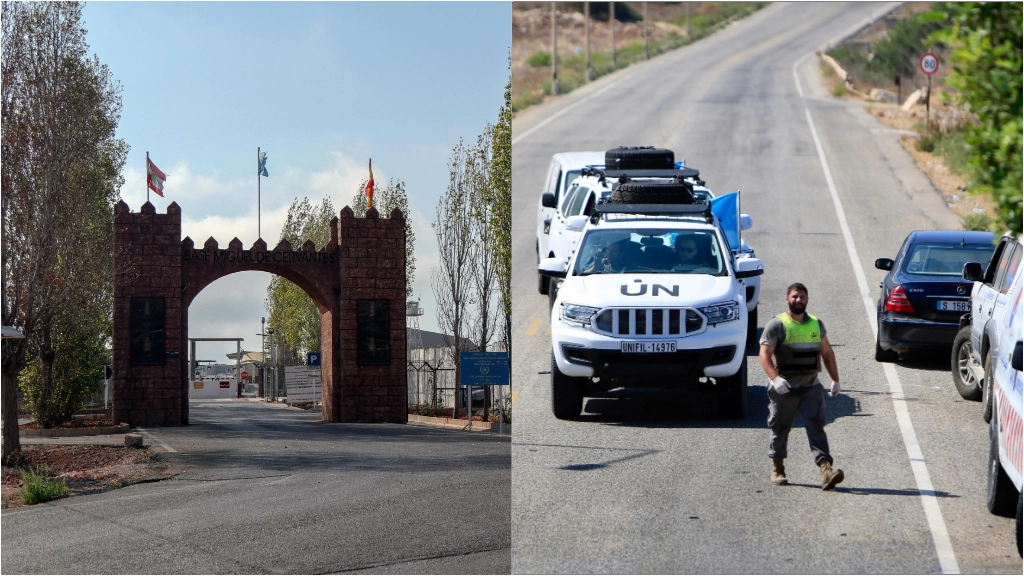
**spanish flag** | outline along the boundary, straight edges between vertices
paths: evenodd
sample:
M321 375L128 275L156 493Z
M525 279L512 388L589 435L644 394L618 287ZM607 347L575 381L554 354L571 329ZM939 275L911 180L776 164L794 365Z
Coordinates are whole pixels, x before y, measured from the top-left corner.
M367 198L367 208L373 207L374 180L372 170L372 159L370 159L369 164L369 179L366 185L365 190L365 194Z

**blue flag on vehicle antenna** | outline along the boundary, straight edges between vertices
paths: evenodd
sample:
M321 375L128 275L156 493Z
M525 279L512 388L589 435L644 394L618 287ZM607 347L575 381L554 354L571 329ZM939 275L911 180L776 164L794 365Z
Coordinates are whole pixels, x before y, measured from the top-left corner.
M739 191L737 191L717 197L711 200L711 208L712 214L719 218L724 233L732 250L739 250L741 245L740 234L739 205Z

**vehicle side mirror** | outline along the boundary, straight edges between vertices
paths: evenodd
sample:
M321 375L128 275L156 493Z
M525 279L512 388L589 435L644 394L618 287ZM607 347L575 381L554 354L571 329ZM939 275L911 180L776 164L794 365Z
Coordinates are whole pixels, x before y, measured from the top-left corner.
M746 214L740 214L740 226L741 230L748 230L752 228L753 224L752 218Z
M962 276L965 281L974 282L981 281L983 274L982 264L974 262L969 262L964 265L962 272Z
M554 278L565 278L567 270L567 259L563 258L543 258L538 266L538 271L541 275Z
M762 275L764 272L764 268L762 263L759 259L753 258L739 258L736 263L736 277L739 279L748 278Z
M549 192L542 193L541 202L542 206L546 208L556 208L556 200L555 195Z
M875 268L880 270L889 271L891 270L894 264L894 260L887 258L880 258L875 260Z
M581 215L569 217L566 221L566 229L569 231L578 232L583 230L590 218L589 216Z
M1018 341L1015 346L1013 352L1011 362L1013 369L1017 371L1022 371L1022 345L1024 342Z

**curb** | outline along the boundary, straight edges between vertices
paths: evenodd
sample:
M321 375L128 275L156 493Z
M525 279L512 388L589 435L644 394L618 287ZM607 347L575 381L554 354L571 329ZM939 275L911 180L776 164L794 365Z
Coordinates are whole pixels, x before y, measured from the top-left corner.
M474 432L483 432L485 431L498 432L499 428L499 423L495 422L482 422L474 421L472 430L467 429L467 420L442 417L434 417L415 415L410 414L408 417L408 424L420 424L432 426L456 429ZM506 422L503 426L503 433L511 433L512 425Z
M129 424L123 423L115 426L88 428L39 429L37 430L19 430L19 437L64 437L87 436L93 436L128 433L129 429Z

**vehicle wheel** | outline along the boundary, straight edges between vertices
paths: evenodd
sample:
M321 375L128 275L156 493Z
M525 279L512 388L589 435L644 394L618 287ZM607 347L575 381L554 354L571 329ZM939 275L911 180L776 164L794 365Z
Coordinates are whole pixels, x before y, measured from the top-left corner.
M747 397L747 362L745 354L738 372L733 376L715 379L716 391L719 407L719 415L724 418L737 419L743 419L746 413Z
M992 388L991 367L991 354L986 354L984 361L984 376L980 384L982 391L982 399L983 421L990 422L993 416Z
M549 294L549 285L548 278L543 275L538 273L538 290L540 294L545 295Z
M1022 547L1022 502L1024 502L1022 495L1018 495L1018 500L1016 516L1016 538L1019 555L1024 556L1024 547Z
M758 308L756 305L753 310L748 313L748 323L746 341L746 347L748 350L757 346L758 342L757 336L758 320Z
M982 388L970 367L973 361L971 357L972 349L970 338L971 326L965 326L958 333L954 341L951 356L951 369L953 382L959 394L965 399L975 401L982 400Z
M879 327L879 334L876 335L875 360L878 362L892 363L897 361L899 356L897 351L893 350L886 350L881 347L880 342L880 324Z
M993 514L1010 518L1014 513L1014 496L1020 496L1012 482L1003 469L999 461L999 438L997 428L997 419L993 417L990 423L990 449L987 479L987 508Z
M609 201L614 204L694 204L694 198L690 187L681 183L673 182L640 183L628 182L619 185L617 189L612 193Z
M674 154L672 150L656 148L621 147L605 151L605 167L610 170L645 169L671 169L675 168Z
M585 378L570 377L561 373L552 354L551 371L552 395L552 409L556 418L563 420L570 420L578 418L582 411L584 395L583 387Z

